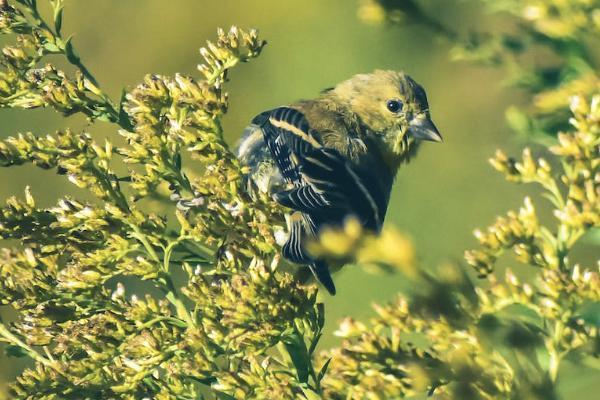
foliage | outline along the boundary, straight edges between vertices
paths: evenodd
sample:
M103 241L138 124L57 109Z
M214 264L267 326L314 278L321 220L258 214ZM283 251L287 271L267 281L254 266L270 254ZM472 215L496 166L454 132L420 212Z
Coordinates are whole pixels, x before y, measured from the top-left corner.
M65 175L73 184L92 193L98 200L86 203L72 198L62 198L54 208L39 208L28 188L23 199L11 198L0 212L0 235L19 246L2 250L0 261L0 299L19 313L16 322L0 324L0 336L12 354L32 357L36 365L24 371L12 387L15 398L197 398L201 395L244 398L251 395L261 397L281 389L294 394L308 377L281 377L277 369L290 370L290 352L299 364L310 354L302 339L320 336L323 317L314 289L302 287L288 274L280 271L272 228L282 221L280 209L267 198L252 203L243 190L243 171L223 140L220 121L227 108L227 95L222 89L229 68L257 56L264 44L254 31L219 31L216 40L200 50L206 62L198 67L204 78L149 75L117 103L108 98L77 56L71 40L61 37L63 1L50 1L54 18L52 26L45 22L35 1L0 2L1 31L16 40L2 50L0 80L0 105L21 108L51 107L66 116L83 112L90 120L114 122L126 144L111 139L99 144L88 133L65 130L41 138L27 132L0 142L0 165L7 167L28 163ZM142 200L151 197L165 198L171 206L157 214L148 211ZM48 63L48 55L62 55L74 68L70 74ZM132 279L148 282L147 294L129 294ZM282 360L265 354L279 343L287 358ZM186 170L202 171L197 179L188 178ZM192 156L184 169L182 152Z
M358 15L364 22L375 23L388 22L402 24L413 23L422 24L454 44L450 54L454 60L469 61L489 66L504 67L507 84L523 89L531 98L525 109L513 105L505 112L509 123L516 132L542 139L548 135L555 136L557 132L568 128L566 122L569 117L569 98L575 94L589 98L600 90L600 83L597 47L600 31L600 2L596 0L469 0L469 7L476 7L478 2L495 18L479 19L463 32L457 31L431 16L417 0L362 0ZM485 25L485 30L478 30Z
M566 358L596 368L600 341L597 313L600 302L600 277L597 266L581 265L570 260L573 248L581 237L600 223L600 94L589 103L579 96L571 102L573 131L559 134L559 143L549 149L559 160L563 170L554 172L546 160L532 157L530 150L525 150L521 161L516 161L499 152L491 161L495 168L504 173L510 181L539 183L544 187L544 195L553 203L557 226L551 227L541 223L530 197L519 211L500 218L484 232L475 231L481 248L466 252L466 260L485 281L473 282L461 267L446 264L431 273L398 260L397 249L392 243L403 243L401 238L389 238L393 233L387 232L377 239L356 235L356 227L350 226L344 232L330 233L316 250L324 255L335 256L344 242L347 249L355 249L354 257L363 263L377 263L403 271L411 290L391 304L374 307L377 315L368 325L348 318L336 333L345 340L341 347L326 354L332 360L323 384L328 398L394 398L417 395L429 391L437 398L464 399L555 399L560 363ZM516 273L509 268L502 274L497 271L500 257L512 249L517 261L523 264ZM527 279L518 278L524 271L535 276Z
M255 32L232 28L200 50L205 61L199 68L202 77L150 75L116 101L110 99L77 54L71 39L62 37L63 1L0 0L0 31L14 43L4 46L0 60L0 107L23 108L50 107L66 116L80 112L93 123L110 122L121 136L100 143L88 133L66 129L44 137L23 132L0 142L0 167L12 167L26 163L54 171L94 197L88 202L65 196L52 208L39 207L29 187L21 199L11 197L0 211L0 303L17 313L13 320L0 321L0 339L9 355L33 360L11 386L13 398L44 399L146 398L169 399L321 398L382 399L434 394L436 398L492 399L509 398L554 398L561 360L567 358L592 367L599 354L598 319L589 309L600 302L600 282L596 268L572 262L569 255L580 238L599 224L600 97L581 96L571 101L573 129L560 134L552 151L561 165L561 171L526 151L520 163L499 153L492 163L512 181L540 183L554 206L558 224L555 228L541 224L530 199L519 213L511 213L477 236L482 246L465 257L485 280L473 280L460 266L445 265L432 272L417 267L411 242L390 228L376 238L364 233L355 221L350 220L343 231L326 231L311 250L326 257L357 261L362 267L401 272L409 283L409 289L390 305L376 307L377 316L368 324L346 319L337 331L343 342L340 347L318 353L317 348L326 317L314 286L299 283L280 259L274 235L283 229L283 210L267 197L252 200L245 192L244 171L224 141L220 121L229 106L224 88L230 68L258 56L264 44ZM512 248L520 261L531 266L535 283L526 282L509 271L502 280L496 266L503 253ZM149 205L155 199L161 200L160 214ZM57 59L67 65L64 71L49 62ZM133 291L142 281L144 290Z

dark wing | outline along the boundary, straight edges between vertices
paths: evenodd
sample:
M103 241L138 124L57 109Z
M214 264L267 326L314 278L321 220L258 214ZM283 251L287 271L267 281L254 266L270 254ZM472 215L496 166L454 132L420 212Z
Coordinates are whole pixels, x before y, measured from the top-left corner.
M298 170L303 181L303 185L293 189L277 193L274 198L284 206L312 215L315 220L327 223L340 224L346 216L351 214L357 217L366 228L376 231L380 230L387 205L387 199L382 191L377 187L375 178L367 171L358 171L336 150L328 148L319 148L307 152L304 157L298 160Z
M264 138L285 180L295 186L302 185L302 180L299 174L297 160L301 158L308 152L315 148L321 147L321 143L311 130L307 120L300 111L287 107L282 107L263 113L256 117L252 122L259 124L263 131Z
M305 185L299 170L299 161L309 152L321 147L320 141L311 130L308 122L300 111L287 107L282 107L262 113L253 119L252 123L261 127L265 141L285 181L296 189L301 189ZM335 294L336 290L327 265L323 261L313 259L306 250L305 245L308 237L314 237L317 233L317 225L309 213L294 212L290 217L290 235L282 250L282 255L287 259L295 263L308 264L311 271L317 279L331 294ZM315 203L315 208L320 207Z
M283 257L297 263L308 264L316 277L332 294L336 291L325 263L319 260L314 260L305 249L306 238L315 237L323 225L340 225L349 214L355 215L367 229L379 231L387 205L387 198L377 186L375 177L368 171L359 171L351 165L349 161L334 149L323 147L318 133L310 129L309 123L300 111L287 107L281 107L258 115L251 123L261 127L266 144L284 179L292 187L288 190L276 192L273 196L281 204L296 211L292 216L290 227L290 236L282 250Z
M332 223L340 223L349 213L357 216L366 227L376 231L380 230L387 205L387 198L375 184L377 180L366 171L358 171L336 150L323 147L317 132L312 131L308 122L300 111L287 107L282 107L259 115L266 141L284 178L295 187L291 189L274 194L275 199L283 205L306 214L316 220ZM308 221L315 225L320 225L313 221Z
M308 234L306 230L306 219L311 218L298 212L294 212L290 216L289 230L290 228L289 236L286 242L282 247L282 255L287 259L295 263L302 264L308 264L314 260L307 252L305 248L306 239Z

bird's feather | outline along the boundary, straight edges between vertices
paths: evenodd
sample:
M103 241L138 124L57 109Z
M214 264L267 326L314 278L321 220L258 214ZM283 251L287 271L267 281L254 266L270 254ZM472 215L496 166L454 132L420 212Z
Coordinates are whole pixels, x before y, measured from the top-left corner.
M305 249L306 231L304 218L306 217L297 212L292 214L290 225L290 231L288 239L282 248L282 255L290 261L300 264L311 264L314 260L308 254Z
M343 222L335 220L352 214L360 220L365 227L377 231L381 228L387 200L382 192L374 185L375 177L371 176L369 171L360 171L355 168L341 155L335 149L321 148L308 153L301 161L299 167L300 174L308 187L319 196L324 206L320 211L325 212L331 216L331 222Z
M335 288L326 263L320 260L316 260L308 254L305 245L308 237L316 237L318 226L306 205L312 205L312 212L322 211L325 205L319 195L314 197L314 189L306 185L299 171L299 165L304 155L322 146L319 140L312 131L303 114L297 110L287 107L281 107L266 113L263 113L254 119L252 123L259 123L262 129L265 141L283 177L294 188L287 191L275 194L275 198L288 203L292 209L304 212L292 214L289 236L282 249L282 255L290 261L301 264L307 264L317 279L330 293L335 294ZM292 206L295 201L296 206Z
M316 260L316 261L310 264L309 265L310 270L317 279L328 291L332 295L336 295L336 288L330 273L328 265L324 261L320 260Z
M290 226L289 237L282 250L283 257L293 262L310 265L316 277L329 289L333 287L333 283L325 285L327 272L325 263L310 256L305 247L307 240L316 237L323 226L327 225L340 226L348 215L355 215L365 227L376 231L380 229L388 200L383 192L371 183L377 180L366 171L358 171L337 150L322 146L319 133L312 129L301 111L287 107L281 107L261 114L252 121L262 129L265 142L282 176L291 188L273 193L274 200L295 211Z
M276 201L282 205L289 208L306 213L317 212L328 209L330 204L326 198L321 194L316 192L314 188L309 185L305 185L293 189L275 193L273 196Z

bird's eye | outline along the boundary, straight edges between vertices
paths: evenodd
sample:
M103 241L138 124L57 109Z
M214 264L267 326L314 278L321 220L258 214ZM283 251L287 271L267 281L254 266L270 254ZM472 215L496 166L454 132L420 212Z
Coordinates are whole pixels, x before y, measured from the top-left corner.
M386 104L388 110L393 113L397 113L401 111L403 107L403 103L399 100L395 99L391 100L388 100Z

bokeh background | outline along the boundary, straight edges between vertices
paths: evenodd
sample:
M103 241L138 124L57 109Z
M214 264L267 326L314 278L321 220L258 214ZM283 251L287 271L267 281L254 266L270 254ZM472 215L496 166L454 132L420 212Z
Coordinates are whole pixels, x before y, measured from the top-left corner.
M117 99L122 88L132 88L148 73L172 74L176 73L197 74L195 67L200 60L198 48L215 35L216 27L257 27L269 44L258 59L234 69L227 87L230 94L230 110L224 122L228 139L233 145L248 121L262 110L315 95L322 89L358 73L381 69L405 70L426 88L433 118L445 139L443 144L425 144L417 158L401 170L394 188L386 224L395 226L413 238L420 263L424 267L448 261L461 261L463 251L475 245L472 233L474 228L487 226L496 216L519 206L532 188L509 184L487 164L487 160L498 147L516 155L528 141L512 133L505 123L504 112L508 104L524 104L523 94L502 85L503 75L501 71L451 61L448 55L451 45L425 28L409 24L372 26L362 24L357 18L357 0L307 0L300 2L269 0L240 1L236 0L136 0L71 1L67 1L63 32L75 34L74 42L82 58L106 91ZM389 301L403 284L399 275L371 275L350 265L336 276L339 295L325 298L329 334L323 341L323 346L333 345L337 341L331 333L343 315L364 319L371 315L371 303ZM29 130L40 135L68 126L88 130L97 135L115 136L114 126L100 123L92 127L81 117L65 119L51 110L23 111L2 109L0 113L0 138ZM43 205L51 205L66 192L81 197L82 193L52 172L27 167L0 170L0 201L14 194L21 194L27 184ZM493 30L495 21L483 18L472 2L430 0L422 2L425 8L453 27L484 25ZM594 399L600 388L600 377L592 371L582 374L567 365L560 389L565 399ZM0 357L0 381L5 382L13 378L21 366L17 361ZM583 247L582 257L593 257L593 249Z

